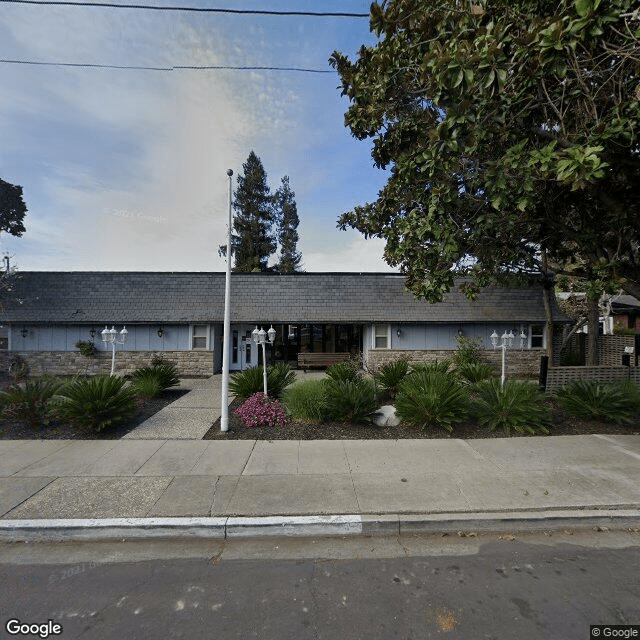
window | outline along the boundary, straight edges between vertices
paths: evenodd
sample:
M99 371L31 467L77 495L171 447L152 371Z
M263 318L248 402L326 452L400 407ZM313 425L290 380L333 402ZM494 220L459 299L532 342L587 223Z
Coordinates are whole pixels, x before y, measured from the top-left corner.
M375 324L374 327L374 340L373 344L374 348L385 349L389 348L390 325L382 324Z
M191 348L195 350L200 349L206 350L208 347L208 337L209 329L208 325L192 325L192 333Z
M530 328L531 343L530 346L532 348L544 348L544 325L531 325Z

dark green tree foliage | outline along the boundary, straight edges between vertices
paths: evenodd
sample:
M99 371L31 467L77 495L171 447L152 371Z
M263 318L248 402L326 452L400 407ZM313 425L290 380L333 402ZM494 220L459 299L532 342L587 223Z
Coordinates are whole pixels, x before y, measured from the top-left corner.
M371 29L380 39L376 46L361 48L356 62L335 51L330 60L341 76L343 94L351 101L344 120L356 139L373 138L372 156L377 167L391 169L391 176L376 200L342 215L338 224L386 240L385 259L406 273L408 287L417 295L436 302L452 287L456 271L471 274L475 285L484 285L515 273L533 277L543 271L549 289L549 275L567 273L591 280L613 281L630 293L640 296L640 44L640 24L636 0L477 0L477 4L455 0L392 0L371 6Z
M269 257L276 251L276 242L273 226L275 219L273 200L267 180L267 175L260 160L252 150L243 166L243 173L237 176L237 188L234 194L233 208L235 212L233 225L232 244L234 256L234 272L267 271Z
M0 179L0 232L6 232L14 236L21 236L26 230L23 223L27 210L23 197L23 190L21 186L13 185Z
M288 176L284 176L281 181L281 185L274 195L274 199L277 221L277 234L280 247L280 256L276 270L282 273L293 273L301 270L301 254L297 249L298 235L297 228L299 224L295 194L290 188Z

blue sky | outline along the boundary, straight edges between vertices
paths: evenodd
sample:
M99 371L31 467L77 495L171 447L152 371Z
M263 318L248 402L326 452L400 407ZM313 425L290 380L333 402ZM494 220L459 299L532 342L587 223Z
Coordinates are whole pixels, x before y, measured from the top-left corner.
M345 99L340 97L338 75L266 71L146 71L66 68L0 64L0 178L23 186L28 212L23 238L0 235L0 251L13 255L12 262L23 270L224 270L224 262L217 254L217 246L225 242L228 193L227 168L234 169L234 180L252 149L264 164L273 190L286 174L295 193L300 220L300 246L306 271L390 271L382 259L383 242L364 239L358 232L336 230L336 221L341 212L376 198L386 175L372 166L369 141L357 142L344 126ZM204 65L261 66L289 66L329 69L327 60L334 49L354 57L360 45L375 43L366 19L255 16L3 4L0 8L0 58L142 66ZM370 1L350 0L251 0L155 0L149 4L204 6L220 8L368 12Z

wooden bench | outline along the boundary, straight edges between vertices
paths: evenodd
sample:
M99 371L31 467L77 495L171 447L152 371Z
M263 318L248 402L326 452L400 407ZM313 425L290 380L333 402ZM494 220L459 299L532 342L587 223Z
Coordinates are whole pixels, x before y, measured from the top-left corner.
M349 361L351 354L349 353L314 353L298 353L298 368L304 369L315 368L325 368L338 362Z

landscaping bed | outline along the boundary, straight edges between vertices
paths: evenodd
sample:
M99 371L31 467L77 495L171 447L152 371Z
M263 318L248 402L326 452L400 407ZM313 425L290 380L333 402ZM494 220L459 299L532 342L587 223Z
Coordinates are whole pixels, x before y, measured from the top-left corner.
M172 403L189 391L186 390L164 390L158 397L137 402L138 411L136 415L120 425L97 432L77 426L68 421L54 421L47 425L43 425L34 430L22 421L0 419L0 440L27 439L70 439L101 440L120 439L163 408Z
M220 432L220 419L217 420L203 438L207 440L241 440L245 439L266 440L309 440L324 439L328 440L353 439L393 439L451 438L466 439L489 438L502 438L506 436L503 430L490 431L472 419L455 426L453 432L449 433L443 429L434 428L425 430L409 426L383 427L366 424L355 425L347 423L333 422L314 424L300 420L288 419L283 427L246 427L232 411L242 403L237 400L230 405L229 418L229 431ZM591 420L582 420L566 414L554 406L552 413L553 422L549 436L596 434L608 435L627 434L640 435L640 415L630 425L621 425ZM512 430L507 437L531 437L528 433L521 434Z

